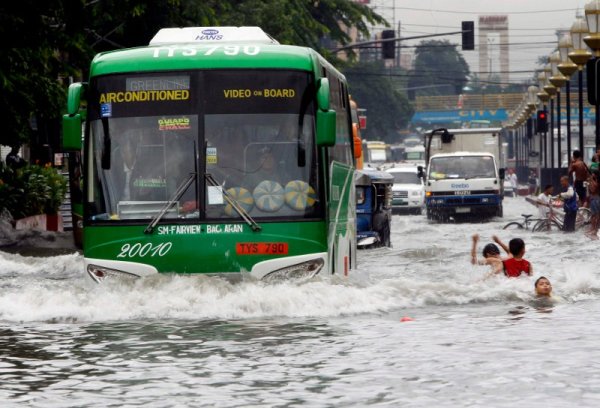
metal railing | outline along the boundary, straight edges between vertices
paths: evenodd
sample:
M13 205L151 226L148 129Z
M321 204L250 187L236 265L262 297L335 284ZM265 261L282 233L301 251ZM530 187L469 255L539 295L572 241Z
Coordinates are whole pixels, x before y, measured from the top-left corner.
M414 108L416 112L429 111L464 110L485 110L504 109L511 111L517 107L521 102L523 98L523 93L501 93L499 94L469 94L457 95L435 96L417 96L414 102ZM578 108L578 91L571 89L571 108ZM587 103L587 95L584 95L584 103L585 107L592 106ZM562 103L564 108L565 99L563 95Z

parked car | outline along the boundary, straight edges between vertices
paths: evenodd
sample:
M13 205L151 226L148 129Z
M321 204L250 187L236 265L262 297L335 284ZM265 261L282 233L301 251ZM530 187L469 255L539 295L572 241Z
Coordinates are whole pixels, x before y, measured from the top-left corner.
M397 166L385 170L394 176L394 183L392 187L393 194L392 203L392 209L394 213L408 212L417 214L421 214L424 204L424 182L422 176L420 178L418 166L414 165L395 165Z

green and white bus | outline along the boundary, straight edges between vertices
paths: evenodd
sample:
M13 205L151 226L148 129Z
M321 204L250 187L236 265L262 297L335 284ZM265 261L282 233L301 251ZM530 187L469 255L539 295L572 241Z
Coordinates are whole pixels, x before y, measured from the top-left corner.
M311 48L281 45L257 27L162 28L147 46L101 53L91 62L89 82L70 84L66 113L63 118L63 149L81 155L81 201L83 228L83 252L86 272L97 282L118 278L133 279L159 274L212 274L236 278L248 276L267 281L324 274L347 274L356 264L356 234L353 142L348 91L345 77Z

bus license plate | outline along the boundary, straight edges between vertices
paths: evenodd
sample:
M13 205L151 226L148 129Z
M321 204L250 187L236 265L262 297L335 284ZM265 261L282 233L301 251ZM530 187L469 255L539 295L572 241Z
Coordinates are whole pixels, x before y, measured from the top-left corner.
M248 242L244 243L236 243L236 255L288 255L288 243L282 242L261 242L257 243L253 242Z
M457 207L455 210L456 213L468 213L470 212L470 208L468 207Z

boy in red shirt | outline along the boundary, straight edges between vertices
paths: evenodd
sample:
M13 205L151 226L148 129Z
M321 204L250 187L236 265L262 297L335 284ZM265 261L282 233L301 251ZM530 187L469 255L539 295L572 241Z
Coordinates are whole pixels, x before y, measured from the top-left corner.
M508 277L518 277L523 273L531 276L533 272L531 264L526 260L523 257L525 253L525 244L523 240L519 238L514 238L509 241L509 246L507 247L503 242L496 241L502 248L510 253L512 257L502 261L504 274Z

